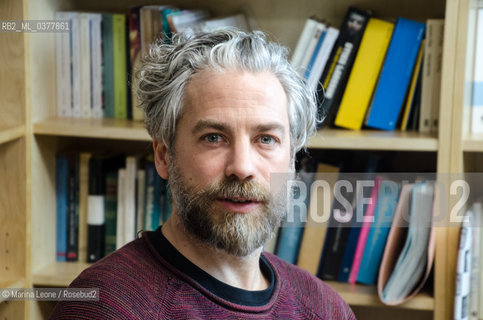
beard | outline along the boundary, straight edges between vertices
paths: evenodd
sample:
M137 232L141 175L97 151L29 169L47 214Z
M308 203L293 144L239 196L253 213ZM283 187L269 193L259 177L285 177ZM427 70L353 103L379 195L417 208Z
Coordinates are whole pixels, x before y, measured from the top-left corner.
M271 194L268 188L256 182L250 181L241 181L235 177L228 177L219 182L214 182L205 187L189 186L183 181L179 168L175 165L174 156L169 163L169 185L174 207L186 231L196 239L211 247L220 249L231 255L242 257L246 256L262 246L269 238L280 224L286 213L287 199L287 190L286 185L282 186L277 194ZM257 208L247 213L239 213L227 210L218 203L218 199L237 198L253 199L258 202Z

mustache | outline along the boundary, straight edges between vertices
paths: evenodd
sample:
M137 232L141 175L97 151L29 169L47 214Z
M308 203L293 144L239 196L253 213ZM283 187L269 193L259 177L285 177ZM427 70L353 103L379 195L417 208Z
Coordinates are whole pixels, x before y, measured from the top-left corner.
M269 190L265 187L257 182L251 181L241 181L234 179L226 179L220 182L211 184L203 191L205 196L212 200L215 200L221 198L242 198L264 203L268 203L271 198L271 194Z

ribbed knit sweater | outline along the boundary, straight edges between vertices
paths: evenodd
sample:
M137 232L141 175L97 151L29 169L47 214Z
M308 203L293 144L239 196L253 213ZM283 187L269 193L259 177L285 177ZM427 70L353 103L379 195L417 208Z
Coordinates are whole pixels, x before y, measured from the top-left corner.
M70 288L99 288L99 301L62 301L58 303L50 319L267 319L356 319L351 310L335 291L319 279L299 268L285 262L272 254L264 253L262 259L269 267L273 276L272 283L267 301L261 305L236 303L213 290L208 289L169 262L160 250L158 241L152 241L154 233L144 232L141 238L137 239L86 269L71 283ZM199 275L214 279L199 268ZM184 259L178 251L168 244L175 254ZM246 290L229 287L241 292Z

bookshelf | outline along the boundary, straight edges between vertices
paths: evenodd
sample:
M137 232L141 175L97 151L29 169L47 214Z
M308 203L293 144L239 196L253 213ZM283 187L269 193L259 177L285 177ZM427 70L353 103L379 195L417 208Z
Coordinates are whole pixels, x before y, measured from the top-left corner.
M129 121L56 118L55 34L20 34L0 33L0 60L9 62L0 67L0 166L0 287L65 286L88 264L82 263L56 263L55 258L55 153L60 150L96 150L106 148L122 151L147 150L151 141L142 124ZM377 17L392 19L400 16L423 21L429 18L445 17L445 31L440 119L440 132L436 135L427 135L411 132L350 131L331 129L322 131L309 143L309 147L315 149L370 150L425 152L436 154L437 173L468 171L474 169L463 165L464 161L475 164L483 152L483 137L466 135L463 123L466 56L466 33L472 0L389 1L385 0L370 0L360 4L362 8L371 9ZM307 0L301 3L288 0L250 0L236 1L210 0L202 3L192 0L177 0L162 2L190 8L208 7L215 15L229 15L244 7L248 8L262 29L272 34L274 38L293 49L307 17L316 14L339 27L350 1ZM413 314L420 310L432 311L432 319L448 319L452 317L458 228L438 228L433 290L431 294L422 293L401 307ZM56 10L80 10L102 12L124 12L131 5L152 3L153 1L108 0L104 1L6 0L0 2L0 20L40 19L45 20L53 19ZM376 318L381 307L396 319L399 309L382 306L373 287L330 283L352 306L376 307L371 318ZM44 305L37 303L13 303L0 300L0 317L7 319L43 319L49 314ZM15 240L7 241L7 235Z

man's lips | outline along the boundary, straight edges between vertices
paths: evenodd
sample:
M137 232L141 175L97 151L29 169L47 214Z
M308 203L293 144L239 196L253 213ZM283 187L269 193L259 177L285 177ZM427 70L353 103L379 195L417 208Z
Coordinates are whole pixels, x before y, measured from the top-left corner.
M260 205L260 201L256 199L251 198L235 197L230 197L228 198L217 198L217 202L226 209L230 211L242 213L247 213L258 207Z

